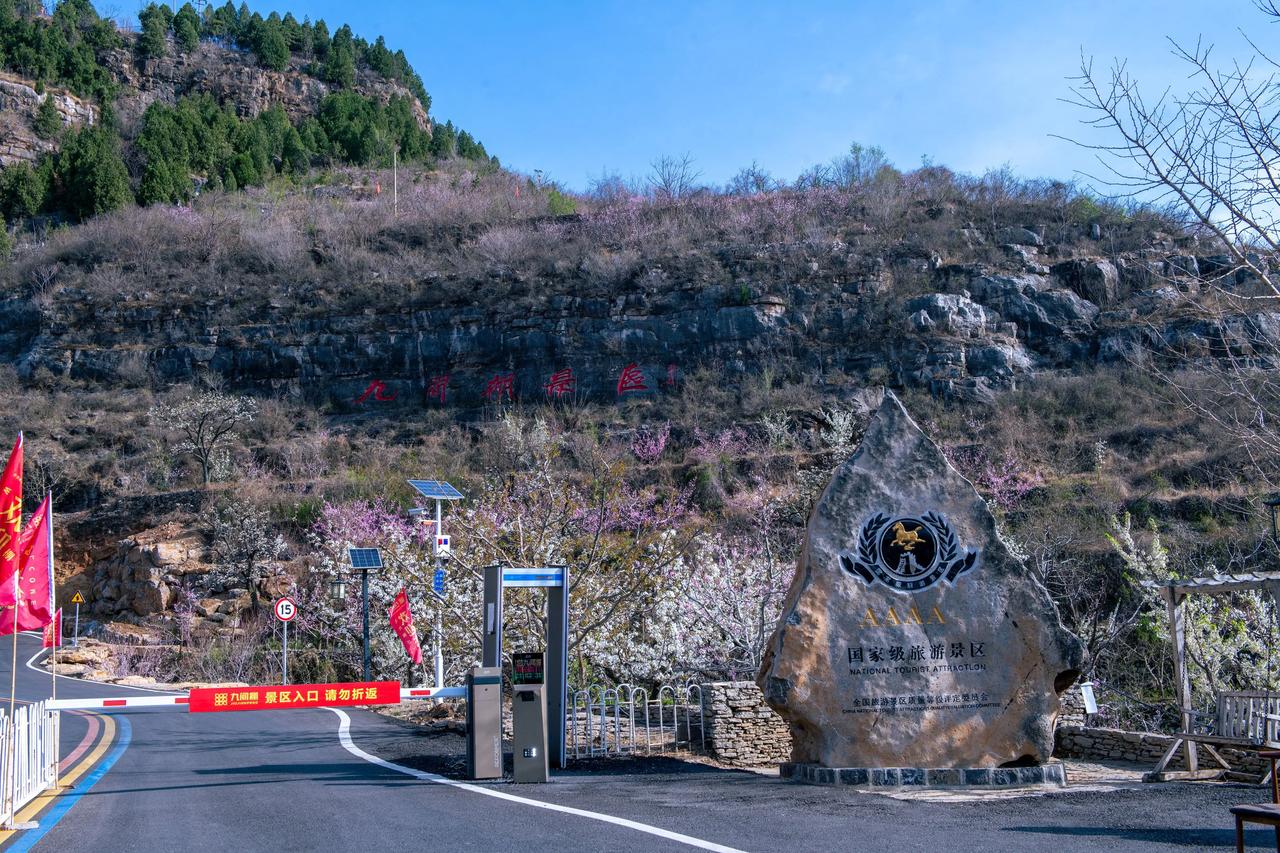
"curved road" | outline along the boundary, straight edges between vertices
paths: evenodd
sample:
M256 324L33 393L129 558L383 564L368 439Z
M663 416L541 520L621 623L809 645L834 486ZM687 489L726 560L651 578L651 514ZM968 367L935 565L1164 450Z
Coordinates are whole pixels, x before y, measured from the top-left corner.
M114 727L113 744L99 744L97 765L41 814L39 829L12 834L3 849L47 851L348 851L353 850L598 851L835 849L839 850L1135 851L1229 849L1235 841L1226 807L1236 802L1264 801L1266 792L1254 786L1170 784L976 802L913 802L850 790L809 787L751 773L692 765L638 769L625 763L605 772L567 772L547 786L475 785L453 782L389 763L414 752L414 731L372 713L354 709L192 714L182 711L142 709L113 715L114 726L98 725L93 715L63 713L63 755L76 748L95 725L100 735ZM38 637L19 639L18 699L35 700L48 697L51 677L24 664L40 653ZM139 690L59 678L58 697L138 696ZM1250 831L1247 840L1259 850L1275 843L1271 831ZM114 758L114 764L86 791L87 783Z
M549 812L529 804L494 798L468 788L432 783L377 765L344 747L338 731L345 716L357 741L404 738L406 728L370 712L347 708L341 716L325 709L191 714L185 711L143 708L117 714L116 746L129 739L111 768L49 829L43 815L40 829L10 838L6 850L25 846L23 835L41 834L34 851L171 851L177 848L229 851L269 849L275 851L440 849L498 851L605 849L612 851L695 849L670 839L576 815ZM50 696L50 675L25 664L40 653L39 637L19 636L17 696L21 700L39 700ZM58 698L154 695L158 692L58 678ZM76 747L86 734L88 716L63 713L62 754ZM6 681L10 664L6 654L0 673Z

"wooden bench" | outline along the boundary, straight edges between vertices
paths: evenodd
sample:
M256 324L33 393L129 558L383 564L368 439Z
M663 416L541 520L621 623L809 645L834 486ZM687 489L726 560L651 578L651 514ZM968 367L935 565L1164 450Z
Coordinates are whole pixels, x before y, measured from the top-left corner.
M1244 836L1244 824L1255 823L1273 826L1275 831L1277 852L1280 853L1280 787L1276 775L1276 762L1280 755L1280 750L1260 750L1259 755L1269 760L1272 800L1271 804L1239 805L1232 808L1231 812L1235 819L1237 853L1245 853Z
M1183 709L1182 716L1188 728L1173 735L1173 741L1151 772L1144 775L1145 781L1199 780L1220 778L1230 773L1233 779L1242 777L1218 751L1221 747L1250 751L1261 749L1280 749L1280 694L1258 691L1232 691L1218 694L1211 727L1212 731L1197 731L1202 715L1190 709ZM1180 747L1186 747L1188 770L1168 771L1167 766ZM1218 767L1201 769L1197 762L1195 744L1202 745ZM1275 775L1271 773L1258 780L1262 784Z

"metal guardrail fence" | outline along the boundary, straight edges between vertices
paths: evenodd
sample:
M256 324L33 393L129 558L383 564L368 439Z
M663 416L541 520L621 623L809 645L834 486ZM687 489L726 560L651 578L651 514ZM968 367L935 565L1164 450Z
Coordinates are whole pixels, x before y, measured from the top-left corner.
M622 683L614 688L595 685L573 692L566 726L568 758L575 759L684 751L705 752L705 722L701 686L694 684L660 685L651 698L646 688Z
M0 710L0 779L0 801L3 805L5 817L11 822L14 814L41 793L55 784L57 779L60 719L58 710L47 710L45 701L17 708L12 718Z

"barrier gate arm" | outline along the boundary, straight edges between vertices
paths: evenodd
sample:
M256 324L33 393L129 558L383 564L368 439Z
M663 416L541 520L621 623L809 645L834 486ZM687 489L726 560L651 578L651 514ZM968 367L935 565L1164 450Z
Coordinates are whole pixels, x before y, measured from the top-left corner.
M53 699L46 701L46 707L52 710L96 710L129 707L163 707L186 710L188 695L180 696L159 696L96 698Z
M188 710L189 695L178 696L152 696L97 698L79 698L46 700L46 708L50 710L113 710L145 707L175 710ZM466 687L422 688L409 688L401 686L399 701L425 699L466 698ZM293 710L286 706L278 710Z

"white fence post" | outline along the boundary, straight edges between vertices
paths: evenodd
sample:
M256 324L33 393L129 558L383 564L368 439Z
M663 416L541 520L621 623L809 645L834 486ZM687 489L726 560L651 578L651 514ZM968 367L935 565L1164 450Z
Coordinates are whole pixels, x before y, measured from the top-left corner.
M16 709L12 718L0 710L0 791L0 800L3 804L7 826L13 828L17 811L57 782L60 720L59 711L47 709L44 701Z

